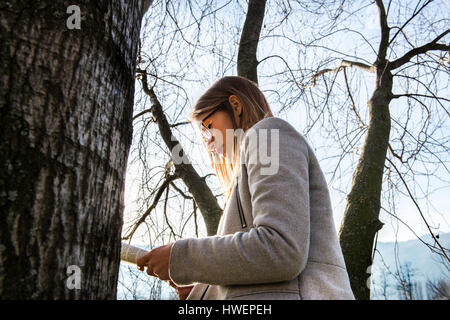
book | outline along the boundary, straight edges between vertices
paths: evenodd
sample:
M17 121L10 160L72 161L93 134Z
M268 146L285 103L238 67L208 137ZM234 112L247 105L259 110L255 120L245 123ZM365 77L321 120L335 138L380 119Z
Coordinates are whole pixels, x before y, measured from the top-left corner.
M121 249L121 260L128 263L135 265L136 265L136 263L137 259L143 256L148 253L148 251L132 245L122 242Z

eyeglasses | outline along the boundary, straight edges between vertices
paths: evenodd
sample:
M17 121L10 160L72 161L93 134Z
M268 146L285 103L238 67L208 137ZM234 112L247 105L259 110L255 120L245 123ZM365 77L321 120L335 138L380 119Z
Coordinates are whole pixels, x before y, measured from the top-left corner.
M210 122L207 126L205 122L209 117L210 117L217 111L227 107L223 104L218 105L213 111L204 118L201 121L201 130L202 136L205 141L209 141L212 137L212 135L210 131L212 122Z

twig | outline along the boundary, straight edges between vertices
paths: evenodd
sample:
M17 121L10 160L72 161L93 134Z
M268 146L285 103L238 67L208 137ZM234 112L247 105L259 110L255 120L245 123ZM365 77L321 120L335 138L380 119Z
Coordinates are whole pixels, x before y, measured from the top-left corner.
M411 192L407 184L399 170L392 161L388 158L385 159L393 166L403 183L411 199L415 205L418 210L430 233L432 237L441 250L443 254L450 263L450 260L445 251L446 249L442 247L438 240L435 236L432 230L423 214L421 209Z
M127 240L131 238L137 229L145 220L149 215L154 208L156 208L157 205L164 191L168 186L171 182L179 178L178 175L174 174L169 176L168 176L159 189L154 198L153 201L152 205L148 208L140 218L137 223L134 224L133 228L129 234L123 238L123 240Z

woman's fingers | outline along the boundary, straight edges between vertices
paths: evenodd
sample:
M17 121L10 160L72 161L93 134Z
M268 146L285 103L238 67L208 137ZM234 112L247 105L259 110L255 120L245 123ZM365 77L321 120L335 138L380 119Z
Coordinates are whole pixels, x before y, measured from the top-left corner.
M149 251L148 253L141 257L137 259L136 263L140 271L144 271L146 266L147 268L147 270L146 271L148 275L157 277L157 275L153 272L153 268L150 265L150 261L152 257L152 251Z
M147 267L147 275L158 277L162 281L170 280L169 271L169 264L171 249L174 243L170 243L153 249L143 256L137 260L137 264L139 268L142 272L144 267Z
M147 268L147 274L151 276L158 277L158 276L149 265Z
M151 257L152 253L152 251L149 251L148 253L141 257L136 260L136 263L140 270L143 271L143 267L147 265Z

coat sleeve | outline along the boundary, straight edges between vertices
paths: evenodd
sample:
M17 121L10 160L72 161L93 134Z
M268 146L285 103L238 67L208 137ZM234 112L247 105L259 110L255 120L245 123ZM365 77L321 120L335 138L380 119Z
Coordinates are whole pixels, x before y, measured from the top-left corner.
M173 282L179 285L186 285L196 282L220 285L269 283L294 279L305 268L308 256L310 237L308 155L307 143L297 131L284 120L267 118L262 120L249 129L242 142L241 161L245 161L247 167L248 181L251 197L253 221L254 225L250 230L222 236L211 236L203 238L189 238L176 241L172 248L169 265L169 274ZM271 164L266 165L268 160L260 156L259 149L262 155L270 154ZM268 141L267 147L262 145L262 141ZM267 150L272 150L273 155Z

